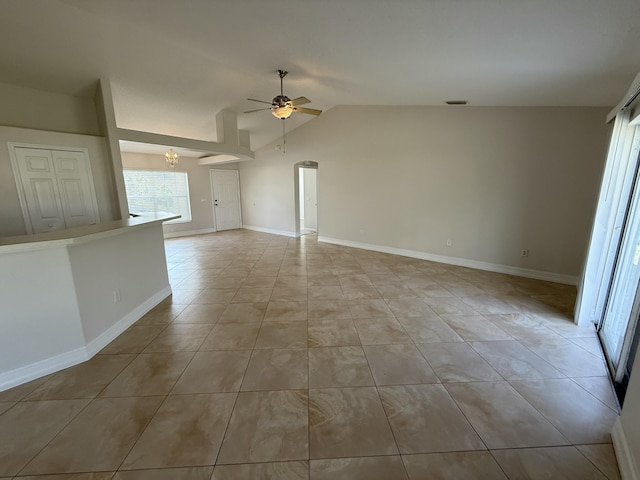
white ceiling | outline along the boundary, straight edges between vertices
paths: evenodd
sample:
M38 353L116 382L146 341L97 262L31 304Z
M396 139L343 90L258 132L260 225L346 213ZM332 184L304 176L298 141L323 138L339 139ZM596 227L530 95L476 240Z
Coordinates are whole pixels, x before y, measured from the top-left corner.
M617 103L640 68L640 0L58 0L2 0L0 7L0 82L81 96L92 95L97 77L109 77L112 83L119 127L206 140L215 140L215 113L224 108L238 112L239 127L250 131L253 150L280 136L282 124L267 111L247 115L241 112L261 106L246 98L270 99L280 92L276 68L286 68L285 93L292 98L303 95L313 100L309 107L327 110L336 105L442 105L446 99L467 99L471 105L514 106L611 106ZM315 117L295 113L287 123L287 131Z

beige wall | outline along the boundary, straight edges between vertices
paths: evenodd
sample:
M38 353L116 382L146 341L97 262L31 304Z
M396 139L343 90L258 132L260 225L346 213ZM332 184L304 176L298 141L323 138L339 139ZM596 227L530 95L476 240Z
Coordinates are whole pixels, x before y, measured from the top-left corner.
M91 135L100 135L96 114L94 98L75 97L67 95L36 90L25 87L0 83L0 125L19 127L43 130Z
M22 235L27 233L22 213L8 149L7 143L12 142L36 145L62 147L79 147L88 149L101 222L115 219L114 214L116 210L114 189L109 168L105 142L103 137L53 132L0 126L0 236Z
M197 158L180 156L179 161L173 170L186 172L188 176L192 221L187 223L167 224L163 226L165 234L172 234L193 232L194 233L204 233L204 231L213 231L214 226L213 217L213 209L209 171L211 169L238 170L237 164L227 164L219 166L199 166ZM162 155L155 155L136 153L122 152L123 168L154 170L166 170L171 169Z
M320 236L457 258L572 276L580 275L589 234L609 132L604 122L607 108L365 107L344 106L335 108L288 134L286 155L274 149L276 142L259 150L254 161L240 163L243 198L243 218L245 225L290 232L294 232L293 164L307 160L318 161L318 227ZM521 249L529 249L529 257L520 257ZM452 247L445 246L447 238L453 241Z

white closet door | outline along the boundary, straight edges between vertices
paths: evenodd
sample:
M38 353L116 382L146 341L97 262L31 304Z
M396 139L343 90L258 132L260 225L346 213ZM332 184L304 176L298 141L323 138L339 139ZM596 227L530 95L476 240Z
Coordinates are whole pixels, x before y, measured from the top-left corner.
M65 228L64 215L60 199L53 161L52 151L24 148L16 148L15 150L24 198L29 217L28 219L33 233L40 233Z
M44 148L33 148L14 146L15 160L14 168L18 174L16 178L21 196L22 207L29 233L40 233L99 222L88 155L84 152L78 151L51 150Z
M82 152L68 151L53 151L52 153L66 227L72 227L96 223L95 213L93 206L91 189L85 156Z

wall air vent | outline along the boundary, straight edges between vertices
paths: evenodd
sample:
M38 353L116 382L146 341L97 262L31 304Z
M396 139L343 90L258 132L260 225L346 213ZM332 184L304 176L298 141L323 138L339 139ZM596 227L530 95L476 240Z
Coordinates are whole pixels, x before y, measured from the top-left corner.
M449 100L444 102L448 105L467 105L468 103L468 101L464 100Z

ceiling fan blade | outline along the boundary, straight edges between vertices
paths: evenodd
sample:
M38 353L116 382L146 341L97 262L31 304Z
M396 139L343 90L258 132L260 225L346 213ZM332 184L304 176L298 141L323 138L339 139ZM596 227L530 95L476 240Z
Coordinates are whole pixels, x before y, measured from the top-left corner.
M291 104L294 106L306 104L311 102L310 100L305 97L298 97L298 98L291 100Z
M314 109L299 107L294 107L294 111L296 112L314 115L320 115L322 112L322 110Z
M252 113L265 110L269 110L271 108L269 107L265 107L267 108L256 109L243 112L246 113Z
M249 98L248 100L257 102L264 103L271 105L272 103L273 102L269 102L255 99Z

